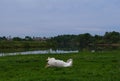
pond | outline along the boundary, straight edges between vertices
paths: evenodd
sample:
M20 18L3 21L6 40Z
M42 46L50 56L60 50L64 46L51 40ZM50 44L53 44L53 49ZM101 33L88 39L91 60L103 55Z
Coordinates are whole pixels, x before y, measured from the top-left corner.
M28 51L18 52L6 53L2 53L1 51L0 56L16 55L21 55L34 54L61 54L74 53L78 53L80 51L76 50L67 50L69 51L61 50L54 50L51 49L47 50L40 50Z

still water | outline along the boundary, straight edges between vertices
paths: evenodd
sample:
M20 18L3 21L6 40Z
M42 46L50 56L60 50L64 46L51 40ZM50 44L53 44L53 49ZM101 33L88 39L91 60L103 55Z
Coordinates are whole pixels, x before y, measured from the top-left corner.
M78 53L80 51L76 50L72 51L58 50L54 50L50 49L48 50L42 50L28 51L20 52L6 53L0 53L0 56L4 56L15 55L21 55L34 54L59 54L72 53Z

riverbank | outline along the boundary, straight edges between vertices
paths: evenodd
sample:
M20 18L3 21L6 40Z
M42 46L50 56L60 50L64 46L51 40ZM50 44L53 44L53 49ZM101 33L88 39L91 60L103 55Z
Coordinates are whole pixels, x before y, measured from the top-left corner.
M120 58L119 60L120 55L120 51L114 51L112 52L97 52L93 53L89 52L82 52L75 54L74 53L68 54L49 54L31 55L20 55L12 56L0 57L0 80L3 81L120 81L120 69L119 71L120 63ZM73 66L69 68L45 68L46 62L47 57L54 57L58 59L61 59L65 61L70 58L74 59L73 60Z
M40 50L26 51L19 52L5 53L0 53L0 56L5 56L18 55L24 55L37 54L65 54L74 53L78 53L80 51L76 50L65 50L67 51L63 50L55 50L50 49L46 50Z

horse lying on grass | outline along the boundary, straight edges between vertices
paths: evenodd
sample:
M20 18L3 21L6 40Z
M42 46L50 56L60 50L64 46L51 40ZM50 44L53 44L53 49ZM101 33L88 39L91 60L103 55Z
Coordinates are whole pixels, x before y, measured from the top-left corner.
M72 59L68 59L67 62L65 62L62 60L60 60L53 58L48 57L47 62L48 60L46 67L46 68L49 67L68 67L72 66L73 60Z

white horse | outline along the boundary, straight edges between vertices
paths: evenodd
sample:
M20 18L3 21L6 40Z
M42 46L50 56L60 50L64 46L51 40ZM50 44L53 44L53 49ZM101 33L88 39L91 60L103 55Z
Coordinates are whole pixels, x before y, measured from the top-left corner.
M73 60L72 59L68 59L67 62L65 62L62 60L60 60L53 58L48 57L47 62L48 60L46 67L46 68L49 67L68 67L72 66Z

